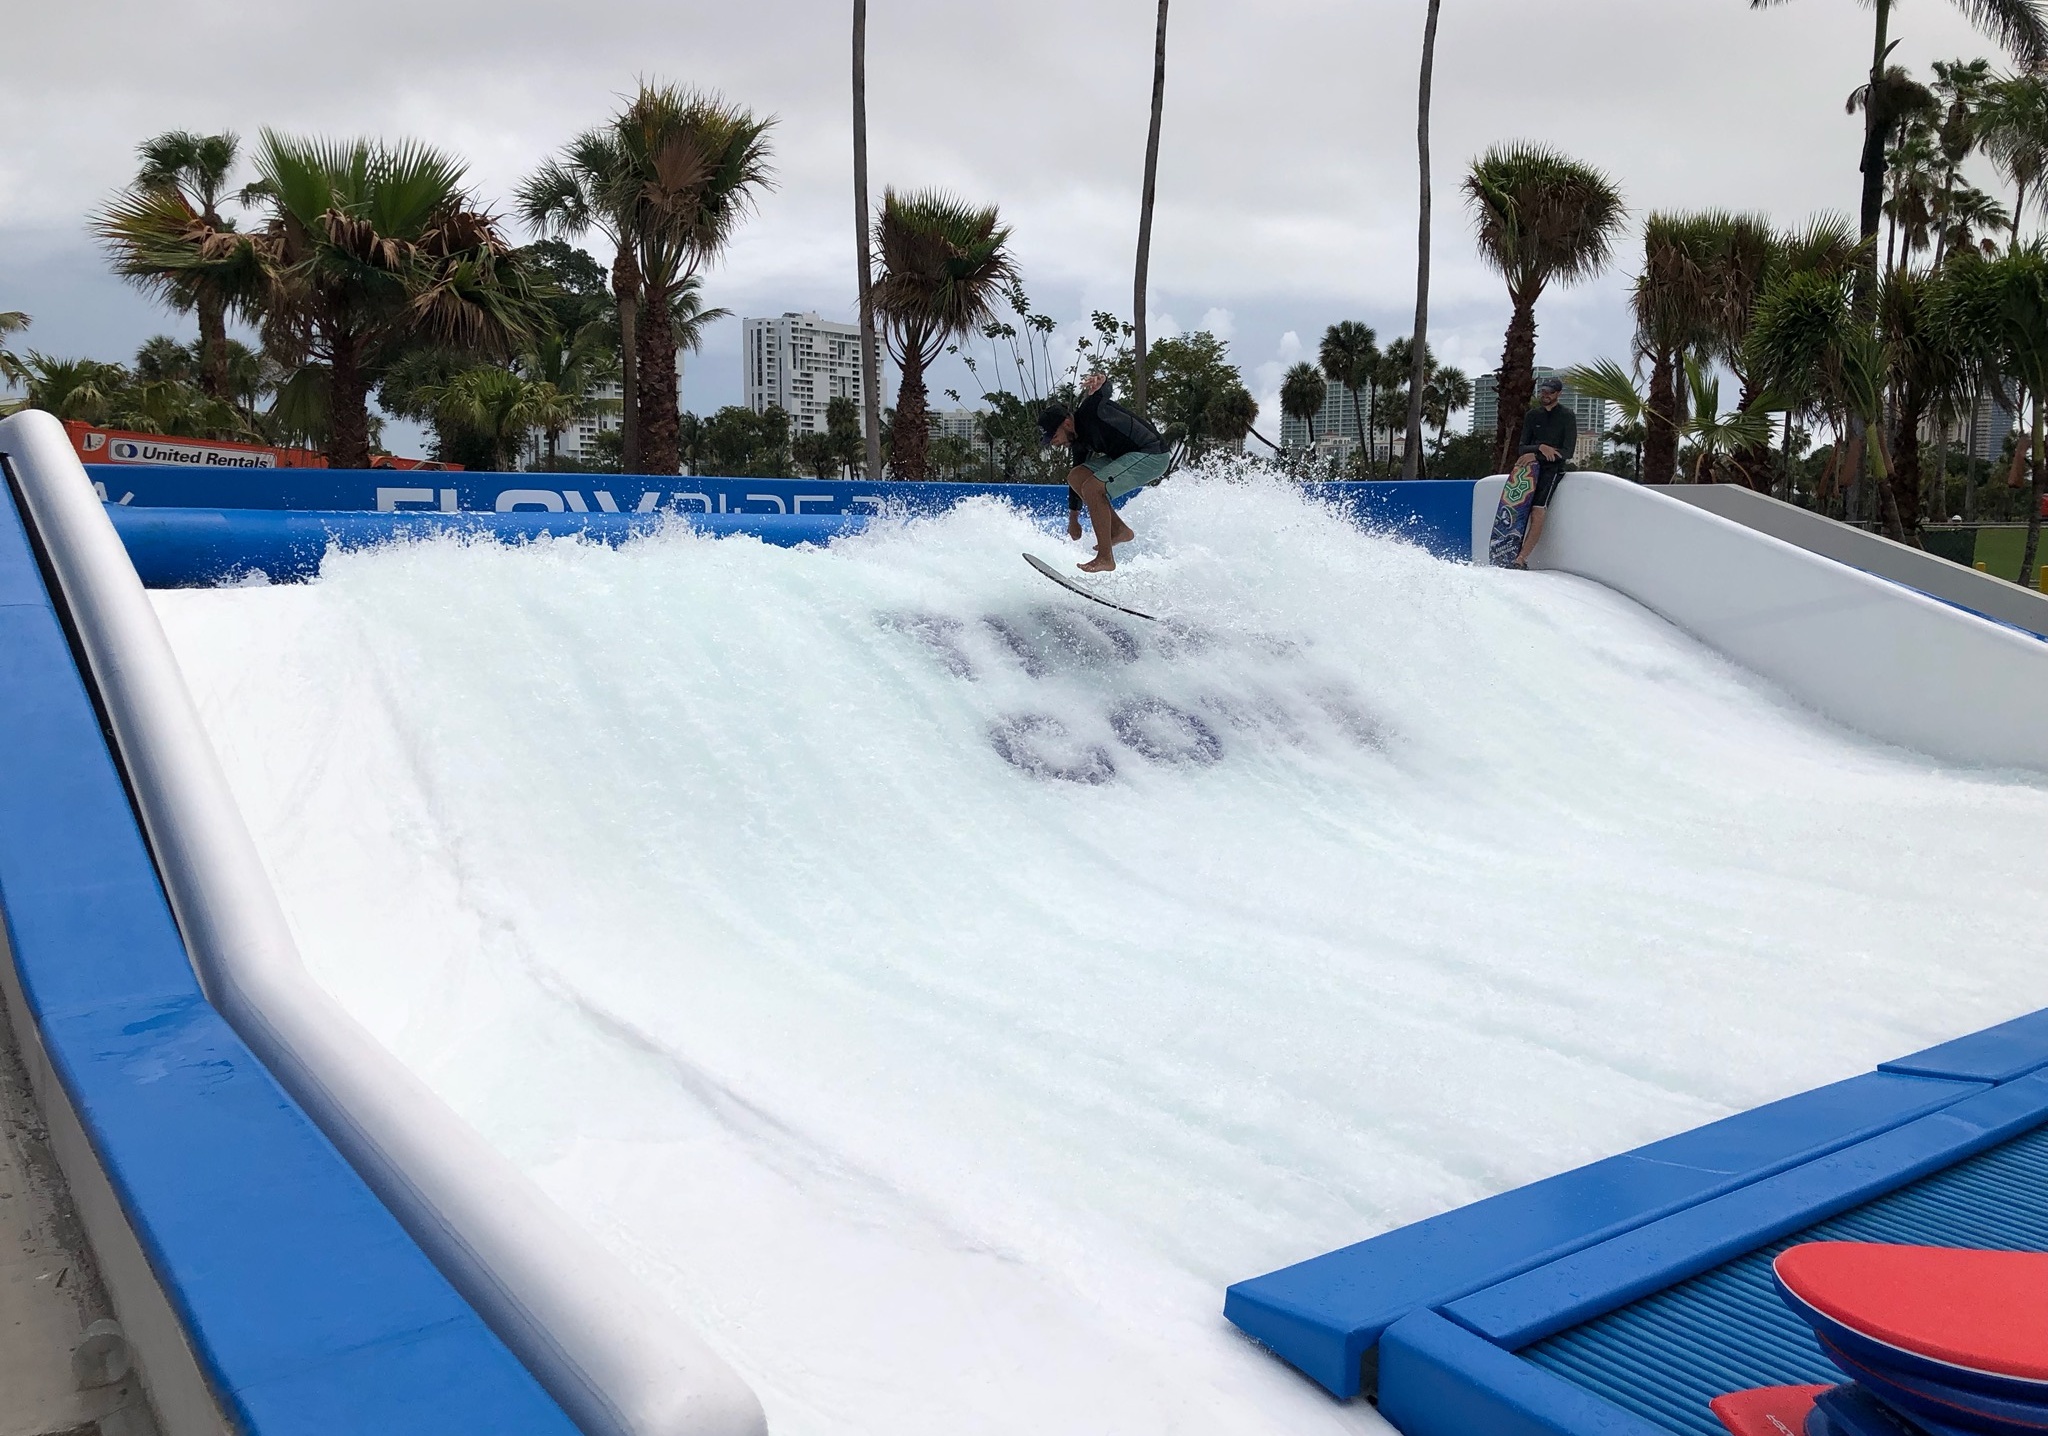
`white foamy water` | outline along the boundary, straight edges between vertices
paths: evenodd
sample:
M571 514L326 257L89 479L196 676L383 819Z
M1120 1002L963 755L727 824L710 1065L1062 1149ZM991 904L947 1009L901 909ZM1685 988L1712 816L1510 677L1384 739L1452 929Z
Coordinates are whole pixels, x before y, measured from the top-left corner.
M309 964L354 1013L703 1329L761 1392L777 1433L1305 1433L1377 1426L1366 1406L1338 1407L1222 1322L1227 1283L2047 1004L2037 946L2048 791L2039 780L1958 770L1835 729L1614 594L1563 576L1473 570L1358 531L1278 486L1176 480L1131 507L1141 537L1112 590L1170 623L1122 619L1058 592L1016 558L1064 547L994 503L797 552L673 533L624 548L430 544L330 559L316 585L155 595Z

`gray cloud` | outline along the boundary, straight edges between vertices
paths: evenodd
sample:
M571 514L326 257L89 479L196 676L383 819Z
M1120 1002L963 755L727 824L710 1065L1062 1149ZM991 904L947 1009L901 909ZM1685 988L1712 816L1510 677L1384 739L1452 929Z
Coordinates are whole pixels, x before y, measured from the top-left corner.
M339 25L330 6L120 2L38 8L9 20L15 72L0 96L0 307L29 309L39 348L118 355L173 322L108 276L82 231L82 214L127 178L136 139L169 127L418 136L466 156L480 193L502 204L512 182L574 130L600 120L639 74L700 84L777 116L778 186L709 283L713 300L744 314L810 308L845 317L853 304L845 4L816 0L608 0L572 10L521 0L485 5L360 0ZM1436 348L1475 372L1495 363L1507 309L1497 280L1476 261L1456 181L1473 155L1500 138L1542 139L1611 172L1638 215L1654 208L1720 206L1764 211L1786 222L1855 203L1857 127L1841 110L1867 59L1869 14L1851 0L1810 0L1758 13L1739 0L1445 0L1437 89ZM1276 374L1287 333L1309 347L1331 319L1361 316L1389 335L1409 328L1414 257L1413 74L1421 0L1179 0L1175 7L1151 308L1188 328L1213 309L1233 315L1235 354L1255 382ZM1004 206L1032 292L1062 317L1130 307L1129 277L1149 80L1151 5L1144 0L993 5L871 0L871 144L876 184L943 185ZM1540 357L1554 363L1624 352L1626 257L1610 276L1544 302ZM1910 65L1989 49L1949 6L1927 3L1903 9L1899 60ZM739 399L736 323L686 369L686 401L701 410Z

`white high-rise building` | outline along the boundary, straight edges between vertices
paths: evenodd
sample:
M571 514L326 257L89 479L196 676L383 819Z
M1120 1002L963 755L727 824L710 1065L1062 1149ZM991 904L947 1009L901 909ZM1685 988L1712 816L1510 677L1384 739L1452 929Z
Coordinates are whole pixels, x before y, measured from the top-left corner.
M742 323L745 406L757 414L777 405L791 415L791 433L825 433L827 404L836 396L861 401L862 371L858 325L824 321L815 313L786 313L776 318L748 318Z
M1600 457L1605 452L1605 434L1611 425L1610 406L1607 401L1580 394L1567 383L1559 400L1575 414L1578 425L1578 444L1574 458L1581 462ZM1473 436L1493 436L1498 415L1497 372L1480 375L1473 382L1474 396L1468 433ZM1562 375L1559 370L1539 365L1532 369L1532 382ZM1524 409L1536 403L1533 396Z
M597 445L599 433L617 433L622 428L623 388L620 381L592 385L584 397L595 402L595 410L572 421L556 439L556 457L586 464L596 463L600 457ZM526 449L526 463L529 467L540 465L546 459L546 435L537 429L529 433Z

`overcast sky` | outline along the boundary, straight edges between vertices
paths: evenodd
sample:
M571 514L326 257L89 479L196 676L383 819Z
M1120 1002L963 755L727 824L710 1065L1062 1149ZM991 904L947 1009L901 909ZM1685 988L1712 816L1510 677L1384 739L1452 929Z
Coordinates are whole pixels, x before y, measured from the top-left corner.
M696 84L775 117L777 186L707 283L711 301L745 315L807 309L853 317L847 2L840 0L587 0L583 5L356 0L344 9L287 0L258 7L227 0L93 0L25 9L8 21L11 72L0 101L0 307L29 311L34 348L123 359L149 334L192 328L111 278L83 230L83 215L131 176L135 142L165 128L419 137L465 156L480 196L502 209L515 181L577 129L604 119L638 75ZM1858 126L1842 107L1868 61L1870 13L1852 0L1804 0L1754 13L1746 0L1444 0L1437 69L1434 348L1474 374L1496 365L1508 310L1500 282L1477 262L1458 181L1476 153L1502 139L1539 139L1606 170L1628 198L1633 231L1607 277L1547 296L1540 310L1539 363L1625 356L1634 223L1651 209L1713 206L1763 211L1786 223L1855 204ZM1411 327L1415 255L1414 91L1424 0L1178 0L1173 9L1150 309L1158 331L1207 327L1224 336L1274 425L1279 370L1339 318L1363 318L1388 338ZM1042 309L1072 323L1099 307L1127 315L1150 81L1152 0L871 0L869 50L871 167L875 187L941 185L1003 208L1030 291ZM1904 0L1893 19L1903 64L1991 51L1943 0ZM741 400L738 323L726 323L686 365L684 403L701 412Z

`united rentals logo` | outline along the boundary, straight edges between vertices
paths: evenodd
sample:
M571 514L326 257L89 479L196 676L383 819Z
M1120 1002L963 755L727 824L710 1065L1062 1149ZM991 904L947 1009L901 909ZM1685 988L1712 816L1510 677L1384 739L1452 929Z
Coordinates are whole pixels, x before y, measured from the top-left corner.
M247 468L276 468L278 460L273 452L257 449L219 446L158 439L134 439L121 438L111 440L107 446L107 460L116 463L192 465L199 466Z

